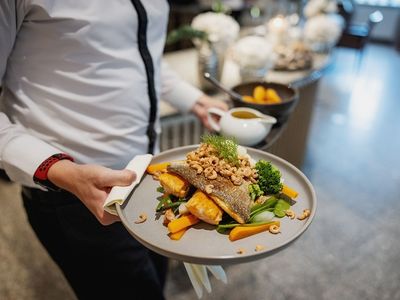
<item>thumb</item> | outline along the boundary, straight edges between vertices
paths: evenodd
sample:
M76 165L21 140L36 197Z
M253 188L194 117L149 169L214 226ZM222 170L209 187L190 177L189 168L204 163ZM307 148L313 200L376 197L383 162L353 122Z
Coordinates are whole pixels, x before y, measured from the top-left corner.
M123 186L127 186L131 184L136 178L136 173L132 171L125 169L123 170L108 170L104 175L101 181L102 187Z

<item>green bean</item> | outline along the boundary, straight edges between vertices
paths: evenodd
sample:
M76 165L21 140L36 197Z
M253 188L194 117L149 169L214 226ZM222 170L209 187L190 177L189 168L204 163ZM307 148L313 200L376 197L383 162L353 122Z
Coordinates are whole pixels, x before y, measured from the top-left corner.
M269 210L269 209L274 207L278 201L278 199L273 196L271 197L263 203L254 205L251 209L250 217L251 217L260 212L265 210Z

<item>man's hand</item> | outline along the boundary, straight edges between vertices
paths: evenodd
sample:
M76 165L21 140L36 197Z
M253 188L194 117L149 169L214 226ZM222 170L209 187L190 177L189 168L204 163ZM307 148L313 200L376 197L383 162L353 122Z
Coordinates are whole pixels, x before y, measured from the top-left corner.
M48 175L48 179L57 186L70 192L80 199L89 210L91 211L101 224L108 225L120 220L118 216L110 214L103 209L103 205L108 194L113 186L129 186L137 176L134 172L127 170L114 170L96 165L80 165L68 160L61 160L49 168Z
M219 100L213 99L205 95L202 95L197 101L194 105L192 109L192 111L202 122L204 126L208 129L212 129L208 121L207 114L207 110L212 107L220 108L220 109L224 110L228 110L228 104L224 102Z

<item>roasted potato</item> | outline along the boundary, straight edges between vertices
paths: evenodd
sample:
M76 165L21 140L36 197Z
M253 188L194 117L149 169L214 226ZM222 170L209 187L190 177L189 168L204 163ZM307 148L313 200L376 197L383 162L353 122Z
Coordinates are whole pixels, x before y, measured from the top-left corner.
M207 223L215 225L221 221L223 212L221 208L210 198L206 194L199 190L197 190L190 199L187 203L186 206L190 212L190 213L194 215L201 220Z

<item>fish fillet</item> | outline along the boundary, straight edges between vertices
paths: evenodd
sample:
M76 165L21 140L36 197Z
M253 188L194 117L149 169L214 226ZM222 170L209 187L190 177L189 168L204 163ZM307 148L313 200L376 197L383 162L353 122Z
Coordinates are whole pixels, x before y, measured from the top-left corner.
M230 180L220 176L213 180L210 180L205 177L203 173L198 175L195 169L191 168L185 161L174 161L168 168L168 170L179 175L200 190L205 191L207 185L212 184L213 186L212 193L208 196L212 199L228 214L239 223L245 223L250 218L250 210L252 203L248 190L248 184L244 183L239 186L234 185Z

